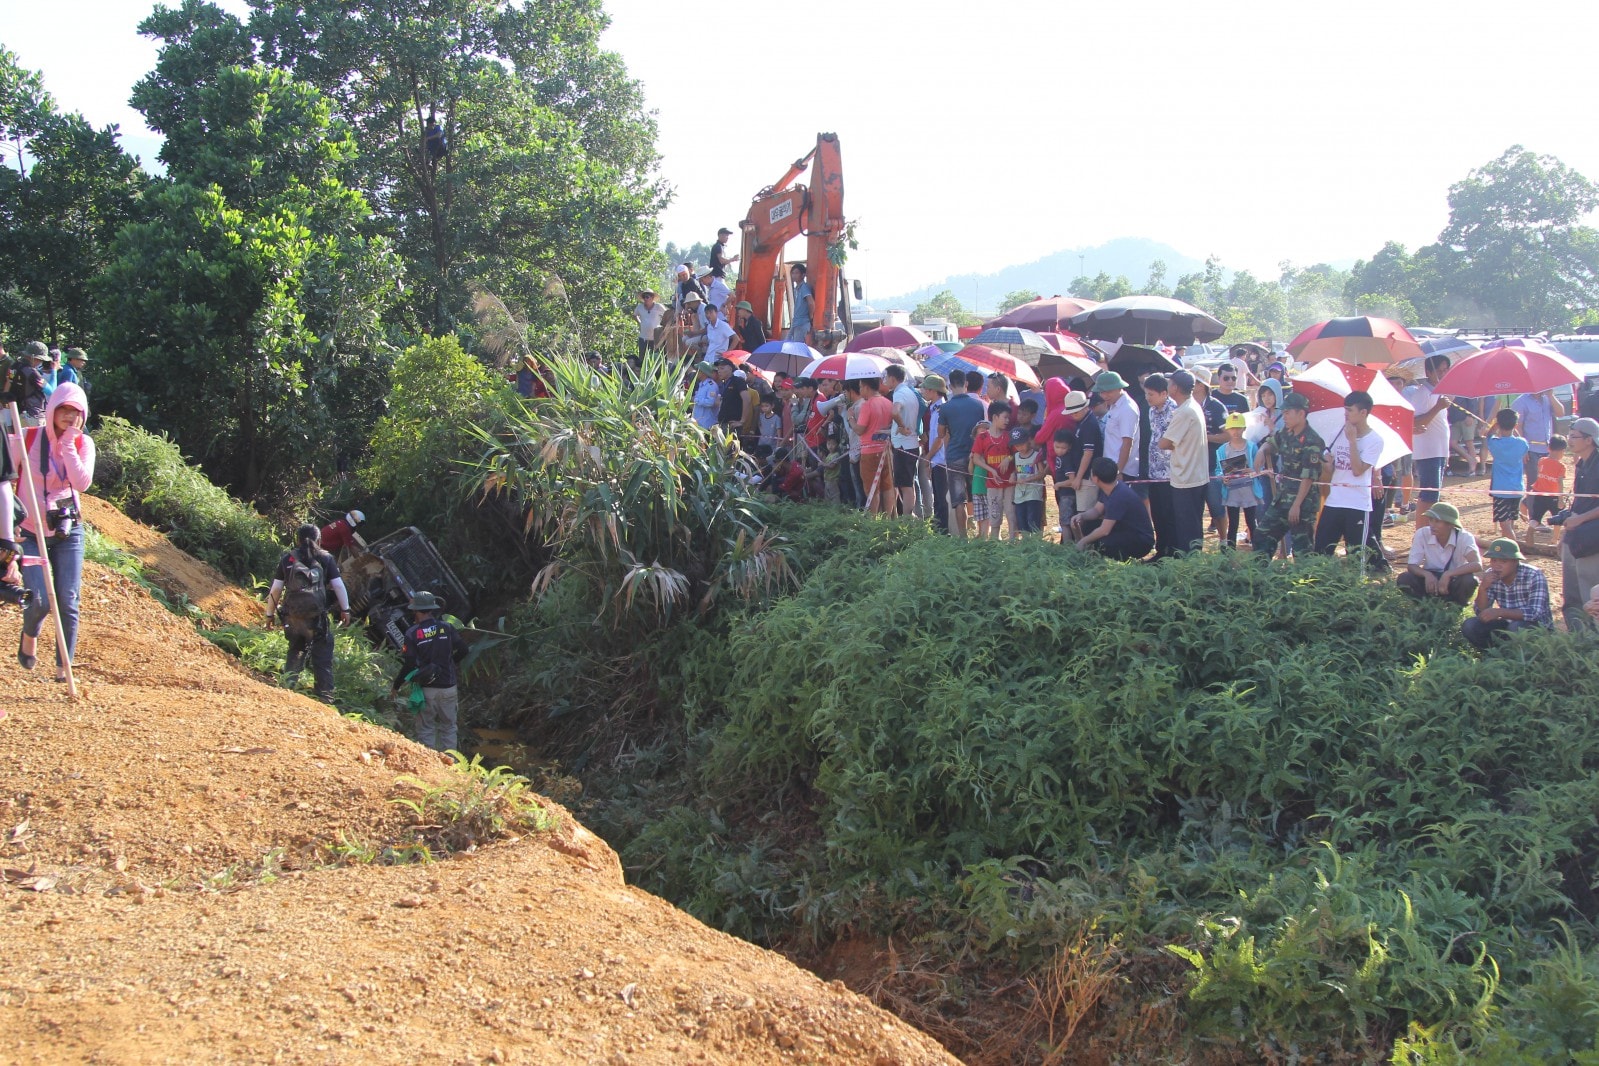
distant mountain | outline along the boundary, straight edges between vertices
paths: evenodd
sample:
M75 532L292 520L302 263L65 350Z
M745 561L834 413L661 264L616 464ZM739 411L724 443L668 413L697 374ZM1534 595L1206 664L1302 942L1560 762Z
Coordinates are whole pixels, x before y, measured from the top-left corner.
M1165 243L1142 238L1118 238L1097 246L1062 250L1030 263L1010 266L990 274L957 274L913 291L890 296L876 293L866 294L875 308L909 309L942 291L951 290L970 310L974 297L984 308L993 309L1007 293L1029 288L1043 295L1068 294L1069 282L1080 275L1093 276L1103 271L1113 278L1124 274L1137 288L1147 279L1151 262L1159 259L1166 264L1166 285L1171 286L1179 276L1204 270L1204 261L1183 254Z

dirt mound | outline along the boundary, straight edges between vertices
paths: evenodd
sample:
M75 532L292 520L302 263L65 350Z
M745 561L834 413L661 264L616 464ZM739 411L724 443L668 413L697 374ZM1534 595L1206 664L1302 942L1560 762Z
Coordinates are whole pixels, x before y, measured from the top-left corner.
M38 671L0 667L0 871L0 924L8 951L0 986L0 1060L22 1062L316 1061L427 1062L953 1062L935 1042L838 985L828 985L781 958L720 934L624 883L614 852L560 811L560 828L451 860L421 866L324 868L327 845L391 841L404 834L405 812L391 802L397 775L443 776L438 756L394 734L348 720L303 696L262 684L129 581L92 564L86 568L79 667L83 698L71 703L50 676L51 640L41 639ZM0 648L17 639L19 614L0 611ZM93 519L114 540L113 523Z
M171 597L185 597L212 620L226 624L257 625L264 612L264 606L232 584L217 570L174 546L165 535L126 517L111 504L91 496L83 496L83 514L89 524L126 551L140 559L149 570L149 579Z

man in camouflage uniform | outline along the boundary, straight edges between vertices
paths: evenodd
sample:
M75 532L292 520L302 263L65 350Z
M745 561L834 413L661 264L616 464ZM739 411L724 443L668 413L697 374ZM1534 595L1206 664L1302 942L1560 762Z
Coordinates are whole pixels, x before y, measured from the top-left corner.
M1315 520L1321 497L1321 488L1318 482L1322 473L1325 442L1308 424L1309 400L1301 394L1291 393L1282 401L1284 427L1270 436L1264 444L1259 459L1262 468L1271 471L1274 467L1280 476L1271 503L1257 522L1252 542L1254 551L1270 559L1285 536L1291 536L1291 547L1295 557L1312 555Z

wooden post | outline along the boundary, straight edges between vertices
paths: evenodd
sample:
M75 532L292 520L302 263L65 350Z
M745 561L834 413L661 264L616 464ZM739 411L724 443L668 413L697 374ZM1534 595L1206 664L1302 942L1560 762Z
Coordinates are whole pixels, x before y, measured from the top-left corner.
M9 407L13 429L18 440L21 459L18 466L27 505L36 523L34 535L44 576L44 583L56 634L57 651L65 667L68 698L76 698L78 694L71 658L61 621L59 605L55 593L46 532L42 527L46 520L39 489L34 479L25 430L17 405L13 401ZM48 427L41 424L39 430L48 448Z

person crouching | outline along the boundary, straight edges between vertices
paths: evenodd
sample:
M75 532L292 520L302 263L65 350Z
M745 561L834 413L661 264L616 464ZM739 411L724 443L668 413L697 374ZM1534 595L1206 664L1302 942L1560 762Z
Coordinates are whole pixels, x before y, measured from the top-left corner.
M405 631L400 670L391 685L391 693L397 693L400 685L409 679L420 686L424 695L424 703L417 716L415 739L429 748L440 751L458 750L457 730L458 686L457 665L467 654L467 645L455 628L436 616L444 606L431 592L421 590L407 604L413 620Z

